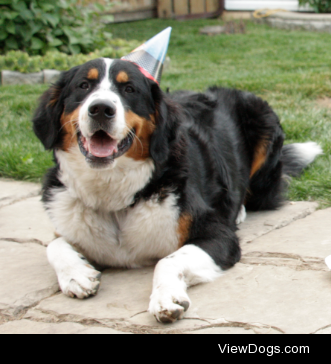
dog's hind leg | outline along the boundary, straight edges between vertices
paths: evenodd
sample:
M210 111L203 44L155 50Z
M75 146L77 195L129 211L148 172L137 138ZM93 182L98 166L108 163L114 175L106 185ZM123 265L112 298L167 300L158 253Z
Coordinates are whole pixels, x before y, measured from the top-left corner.
M311 142L300 144L293 144L282 146L275 144L273 150L265 164L251 179L249 191L247 197L246 209L251 211L268 210L274 210L281 206L285 200L289 177L295 177L300 175L306 167L314 161L317 156L323 154L322 148L315 143Z
M101 273L95 270L82 255L75 251L73 247L62 238L59 238L55 240L48 246L47 251L48 260L56 272L61 290L66 295L73 298L76 297L80 299L83 299L97 294L100 284Z

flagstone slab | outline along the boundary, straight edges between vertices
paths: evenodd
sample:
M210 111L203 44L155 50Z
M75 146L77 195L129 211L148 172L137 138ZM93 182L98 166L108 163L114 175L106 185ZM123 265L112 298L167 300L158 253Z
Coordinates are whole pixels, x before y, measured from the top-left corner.
M189 313L186 318L173 324L164 324L157 322L155 318L150 314L146 311L145 311L125 321L131 326L144 327L147 331L147 327L155 333L160 333L164 332L171 333L182 333L186 331L190 332L194 332L194 330L199 330L205 327L209 327L212 323L207 320L203 320L199 318L192 317Z
M0 240L4 239L21 242L39 242L40 244L47 245L54 239L54 228L49 219L42 205L40 196L29 198L8 206L4 207L0 209Z
M330 333L331 321L331 312L327 309L331 298L331 274L324 262L324 258L331 254L331 210L316 211L318 204L307 202L288 203L278 211L248 214L246 222L240 225L238 233L243 250L243 260L215 282L190 288L188 292L193 304L183 320L172 325L159 324L147 311L152 290L154 267L134 270L116 269L103 272L99 294L95 297L85 300L77 300L69 298L60 293L55 273L47 261L45 246L54 239L54 228L44 210L39 197L40 185L11 182L0 179L0 314L17 321L0 321L0 333L72 333L76 334L101 333L152 333L225 334L233 333L256 334L307 333Z
M152 284L154 267L134 270L113 271L109 270L105 271L102 276L100 289L97 296L86 300L78 300L67 297L62 294L52 297L41 302L36 308L45 312L55 312L61 315L75 315L89 318L114 320L121 319L128 319L137 314L148 309L149 300L152 290Z
M154 267L144 269L115 271L109 270L103 273L101 283L101 287L97 296L86 300L78 300L69 298L61 294L52 297L43 301L37 306L28 312L24 318L38 320L46 320L56 322L59 318L77 322L81 322L85 320L93 320L96 322L112 326L119 325L136 333L159 333L163 332L182 333L191 329L197 329L212 324L209 322L194 318L181 321L173 325L165 325L157 322L147 311L152 290Z
M194 331L186 332L183 334L206 335L251 335L262 334L266 335L270 334L274 335L278 335L282 334L282 333L270 327L262 327L256 326L251 328L247 327L246 328L242 327L234 327L228 326L221 327L223 326L218 327L216 323L215 327L208 328L204 328Z
M165 325L157 323L154 318L147 313L147 309L151 292L153 269L147 269L124 271L114 274L110 271L103 275L101 289L98 296L84 301L74 300L66 297L62 294L43 300L34 310L44 314L49 313L62 318L67 316L73 322L73 317L77 317L77 322L94 319L98 322L109 326L121 324L126 328L124 331L152 333L195 333L200 330L206 330L206 334L216 328L222 331L237 329L258 333L313 333L331 324L331 313L328 308L331 297L331 272L310 271L298 271L286 266L279 267L271 266L257 266L239 263L236 267L227 272L224 276L212 283L200 285L189 289L189 294L193 305L186 315L185 319L172 325Z
M316 334L322 335L320 334L329 335L331 334L331 325L327 326L329 327L323 328L321 329L316 332L314 333Z
M331 209L327 209L318 211L307 217L294 222L288 226L270 233L253 241L253 243L245 245L244 250L244 255L252 256L252 252L259 252L267 258L277 257L277 254L264 254L267 253L280 253L279 258L299 260L300 262L300 257L307 258L307 262L315 262L314 264L320 263L323 269L328 270L324 261L326 257L331 254Z
M240 328L232 328L216 327L214 328L204 329L196 331L186 333L184 334L205 335L250 335L255 334L253 330Z
M283 207L276 211L250 212L248 213L246 221L239 225L239 230L237 233L240 239L241 246L244 248L247 244L258 238L267 234L274 230L280 229L288 225L297 220L302 219L316 211L318 204L313 202L286 202Z
M59 291L56 275L47 260L45 248L37 244L21 244L4 241L0 241L0 310L6 313L14 316L18 315L26 308L37 304L43 299L51 296L55 293Z
M26 320L22 320L18 321L12 321L0 326L0 334L71 334L87 335L96 334L103 334L107 335L122 334L128 334L121 332L108 328L98 327L91 327L85 326L75 323L70 323L68 322L56 324L49 323L37 322Z
M4 179L0 179L0 208L7 205L11 204L16 201L19 201L23 199L39 195L41 191L41 187L39 184L15 181Z
M224 320L234 325L243 324L248 328L253 328L262 325L261 329L273 331L290 334L306 334L313 333L324 327L331 324L331 312L328 308L331 297L331 272L305 271L295 271L288 267L254 266L239 263L236 267L215 282L194 287L188 291L194 305L190 314L195 313L196 317L207 319Z

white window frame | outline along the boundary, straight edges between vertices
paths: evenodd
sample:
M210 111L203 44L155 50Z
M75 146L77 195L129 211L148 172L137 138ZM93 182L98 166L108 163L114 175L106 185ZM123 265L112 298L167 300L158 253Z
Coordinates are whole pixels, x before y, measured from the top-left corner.
M252 0L254 1L248 0L225 0L225 10L250 11L266 8L273 9L282 9L292 11L306 11L310 9L306 8L299 7L299 0Z

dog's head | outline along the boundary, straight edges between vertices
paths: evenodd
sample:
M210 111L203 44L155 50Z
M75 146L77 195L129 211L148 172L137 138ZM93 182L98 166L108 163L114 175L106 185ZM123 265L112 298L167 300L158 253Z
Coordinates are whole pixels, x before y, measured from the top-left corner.
M106 59L97 59L62 74L59 81L54 85L42 96L41 101L33 120L35 132L44 145L46 149L61 149L69 153L72 148L79 148L91 168L106 168L112 165L114 161L124 155L137 160L151 158L157 163L163 163L166 159L169 152L169 137L172 132L172 114L157 83L145 76L136 65L127 61Z

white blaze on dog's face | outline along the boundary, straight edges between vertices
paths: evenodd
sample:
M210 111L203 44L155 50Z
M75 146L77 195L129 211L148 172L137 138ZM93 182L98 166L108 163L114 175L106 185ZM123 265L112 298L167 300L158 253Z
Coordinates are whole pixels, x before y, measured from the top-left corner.
M104 158L118 152L118 141L122 141L126 136L127 129L125 119L125 110L120 98L112 89L114 89L109 76L110 67L114 61L109 59L105 59L105 72L104 77L94 90L83 103L79 113L79 128L82 135L84 148L96 158ZM88 76L88 80L99 79L99 70L96 68L90 70ZM81 85L87 92L90 88L90 83L87 81ZM99 142L97 136L99 136L100 142L104 138L103 143ZM113 140L108 141L107 136ZM101 135L103 131L106 135Z
M124 155L137 160L144 160L150 157L149 150L151 137L155 129L155 104L152 93L153 82L148 79L141 73L136 65L126 61L106 59L97 59L74 69L75 73L70 82L64 97L64 107L61 119L62 140L61 148L67 152L78 145L88 164L92 168L107 168L113 165L114 161ZM53 91L54 97L51 103L56 103L62 91L55 87Z

